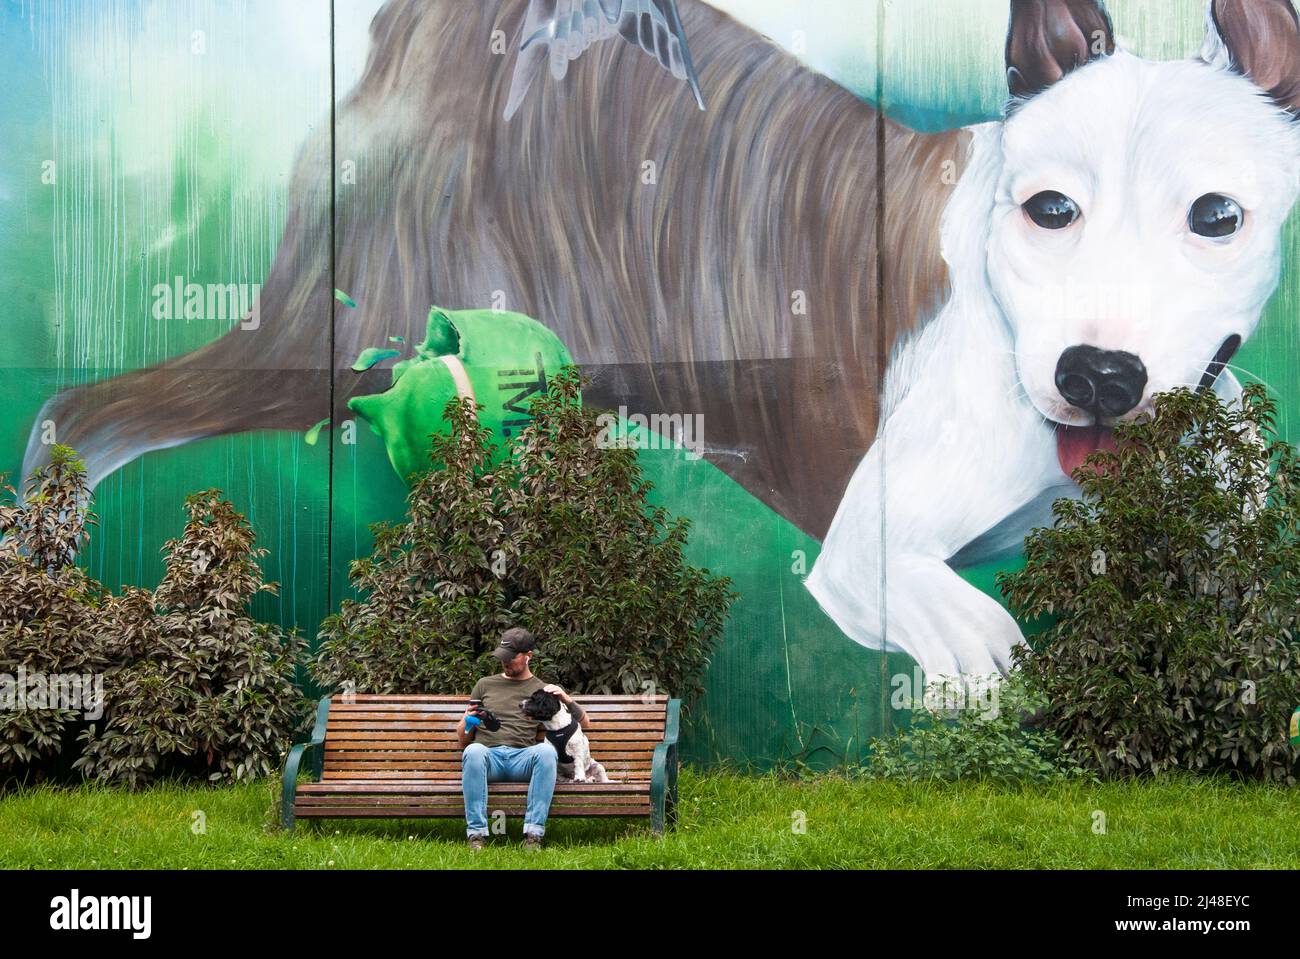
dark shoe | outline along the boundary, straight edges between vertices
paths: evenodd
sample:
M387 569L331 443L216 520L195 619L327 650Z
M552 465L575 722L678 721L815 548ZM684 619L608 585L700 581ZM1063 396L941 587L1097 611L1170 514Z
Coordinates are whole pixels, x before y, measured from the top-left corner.
M540 834L525 834L523 846L525 850L532 851L541 850L543 847L543 838Z
M486 841L486 837L479 835L473 835L468 837L468 846L471 852L481 852L485 847Z

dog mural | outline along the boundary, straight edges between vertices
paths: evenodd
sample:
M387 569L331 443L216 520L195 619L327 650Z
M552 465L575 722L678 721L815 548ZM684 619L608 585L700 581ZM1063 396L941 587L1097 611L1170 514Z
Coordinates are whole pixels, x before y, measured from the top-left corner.
M258 300L255 322L168 363L55 395L38 417L84 455L93 483L145 453L213 435L257 429L304 430L318 420L321 375L332 377L335 421L346 419L348 399L382 391L384 371L351 372L354 357L390 336L420 339L431 303L453 310L496 306L532 316L554 332L592 379L585 398L597 406L699 413L708 425L703 454L751 493L825 544L807 585L846 635L864 646L909 652L928 673L1000 670L1020 631L998 604L960 579L953 569L1016 546L1056 494L1071 492L1067 471L1116 419L1138 414L1154 390L1205 378L1228 396L1236 385L1221 365L1251 332L1278 277L1279 228L1296 197L1299 38L1289 0L1214 0L1203 58L1157 65L1117 47L1103 5L1083 0L1012 0L1006 55L1011 98L1006 121L934 133L912 131L701 0L601 0L562 46L547 5L517 0L389 0L374 18L365 74L337 109L333 144L323 129L304 146L295 170L287 228ZM1083 286L1156 287L1143 315L1077 316L1051 305L1068 276ZM356 168L355 184L330 179L330 151ZM482 46L500 31L518 56L484 56ZM24 468L40 466L48 452L34 428ZM349 291L358 308L336 308L333 287Z
M1006 52L1011 104L1006 121L977 127L967 168L945 212L942 241L953 293L935 320L903 346L886 376L883 429L849 484L807 585L844 631L866 645L883 636L931 673L1004 672L1021 632L1009 614L990 597L962 581L951 566L1004 552L1037 525L1050 525L1051 500L1079 492L1067 478L1091 451L1112 443L1109 427L1149 410L1152 394L1179 386L1215 389L1224 399L1240 396L1240 386L1224 365L1255 326L1280 277L1280 232L1300 189L1300 28L1287 0L1214 0L1200 58L1156 64L1116 48L1109 19L1100 3L1014 3ZM932 427L955 401L962 409L937 435ZM863 571L882 574L883 590L863 588ZM1213 127L1212 138L1188 134Z

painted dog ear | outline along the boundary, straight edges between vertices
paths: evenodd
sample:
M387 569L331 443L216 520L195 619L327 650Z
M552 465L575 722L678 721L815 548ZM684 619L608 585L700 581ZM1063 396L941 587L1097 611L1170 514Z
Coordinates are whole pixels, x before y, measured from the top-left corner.
M1300 113L1300 20L1290 0L1211 0L1209 8L1209 33L1201 57L1212 64L1226 67L1250 79L1266 92L1283 108L1294 114Z
M1112 25L1102 3L1097 0L1011 0L1010 19L1006 47L1007 81L1011 96L1025 98L1041 92L1075 69L1101 56L1114 53L1115 45Z

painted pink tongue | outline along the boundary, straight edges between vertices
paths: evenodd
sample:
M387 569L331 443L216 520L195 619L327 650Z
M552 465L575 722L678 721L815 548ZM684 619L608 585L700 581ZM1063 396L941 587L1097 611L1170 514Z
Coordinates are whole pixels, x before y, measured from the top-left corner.
M1074 470L1082 465L1087 456L1100 448L1113 452L1117 451L1111 428L1096 425L1083 427L1058 426L1056 431L1058 460L1062 469L1066 476L1072 476Z

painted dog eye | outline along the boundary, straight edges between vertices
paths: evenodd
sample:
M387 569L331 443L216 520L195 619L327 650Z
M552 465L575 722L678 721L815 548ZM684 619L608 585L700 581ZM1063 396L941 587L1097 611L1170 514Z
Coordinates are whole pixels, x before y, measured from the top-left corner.
M1056 230L1064 229L1074 223L1081 214L1075 202L1067 196L1056 191L1047 190L1036 194L1023 204L1022 208L1034 223L1045 229Z
M1235 234L1241 228L1244 218L1244 214L1239 205L1232 199L1220 194L1208 194L1195 201L1189 213L1189 225L1192 231L1201 236L1212 238L1221 238Z

